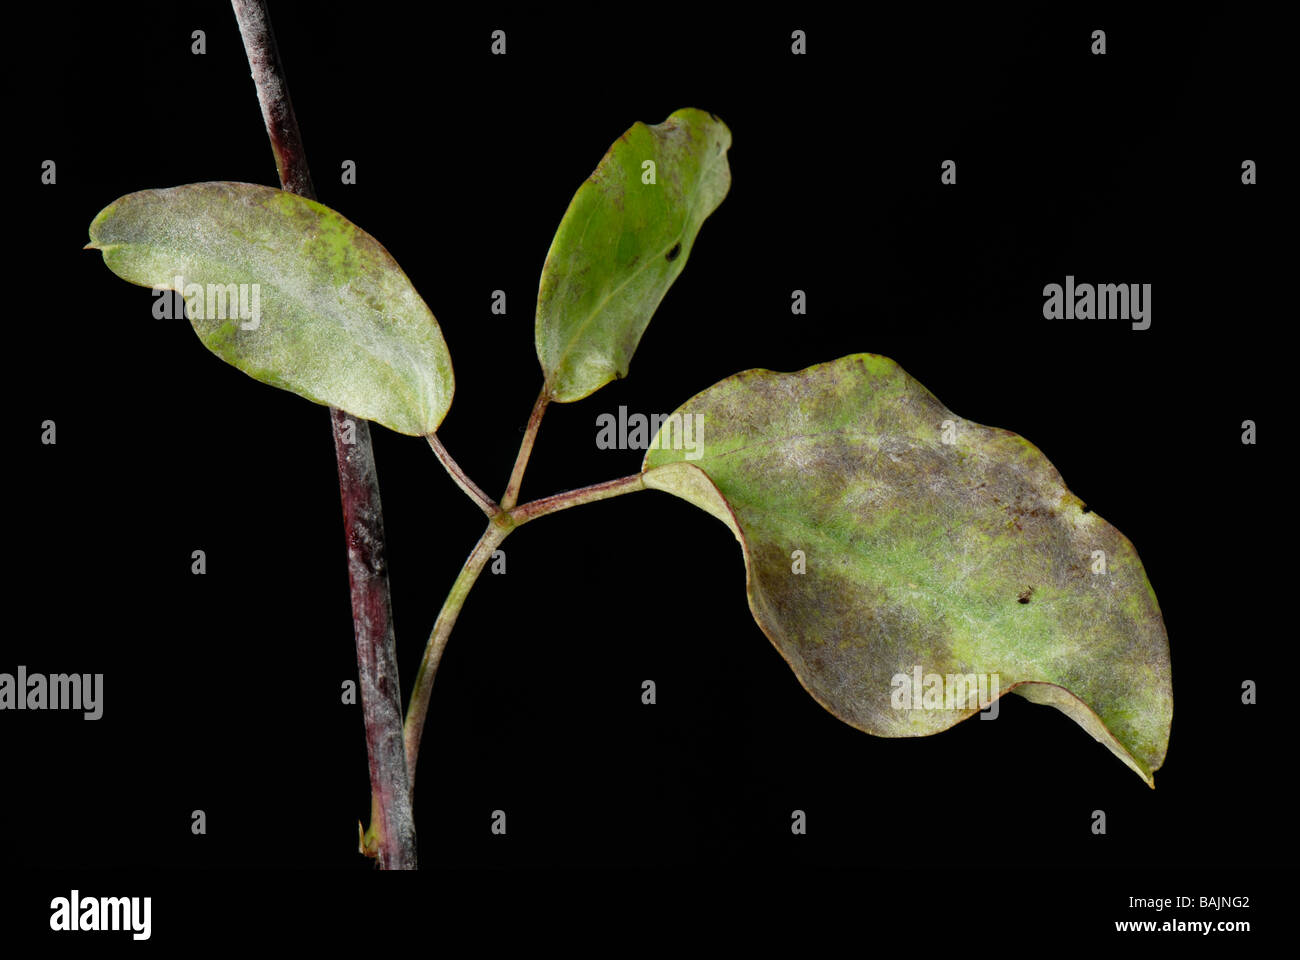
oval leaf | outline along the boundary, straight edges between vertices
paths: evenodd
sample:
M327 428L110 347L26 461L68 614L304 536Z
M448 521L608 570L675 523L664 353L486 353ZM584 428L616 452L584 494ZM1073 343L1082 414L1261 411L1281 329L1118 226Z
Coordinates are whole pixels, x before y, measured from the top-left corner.
M455 386L449 354L435 318L390 254L375 239L330 208L291 193L255 184L212 182L128 194L103 209L90 225L91 248L100 250L110 271L138 285L179 290L185 298L187 318L206 347L218 356L258 380L414 436L435 432L449 408Z
M732 142L729 129L711 113L683 108L655 127L638 122L615 142L589 179L578 189L554 237L543 268L539 290L535 330L536 347L551 398L564 403L581 399L628 371L629 362L656 308L686 263L702 223L721 203L731 184L726 152Z
M920 736L945 730L1008 690L1062 709L1154 787L1152 775L1165 758L1172 712L1168 641L1156 598L1131 542L1072 495L1043 453L1018 435L958 418L891 360L861 353L790 374L755 369L735 375L695 396L665 422L643 462L645 485L675 493L727 522L743 548L751 612L808 692L831 713L858 729L880 736Z

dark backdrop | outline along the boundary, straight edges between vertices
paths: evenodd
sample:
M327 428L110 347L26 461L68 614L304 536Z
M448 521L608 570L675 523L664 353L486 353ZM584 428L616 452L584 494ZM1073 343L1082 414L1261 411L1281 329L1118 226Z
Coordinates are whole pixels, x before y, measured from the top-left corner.
M1283 362L1279 240L1282 114L1270 28L1219 18L1146 23L1109 15L845 20L810 9L718 15L654 9L525 15L377 2L275 5L275 24L319 196L389 248L439 318L456 367L457 395L439 436L490 494L503 489L540 375L533 347L533 303L544 253L572 194L620 132L689 105L716 112L733 130L732 187L646 333L627 378L547 414L523 491L527 498L634 472L641 453L595 449L596 416L611 411L664 412L729 374L756 366L788 371L862 350L891 356L962 417L1018 431L1042 449L1079 496L1137 545L1169 627L1176 707L1169 753L1153 791L1063 714L1010 696L997 723L968 722L925 740L877 740L843 725L808 697L747 612L741 552L722 524L677 499L647 492L544 519L507 540L508 574L482 577L463 613L438 676L421 763L415 818L426 868L531 869L534 880L558 866L621 870L622 876L803 876L811 866L849 867L863 892L1015 890L1042 917L1082 896L1089 924L1103 927L1132 896L1241 892L1238 870L1278 860L1278 652L1286 639L1266 614L1282 583L1271 548L1286 522L1264 518L1286 420L1273 395ZM184 322L153 320L151 292L118 281L83 244L94 213L128 191L208 180L277 181L239 36L225 3L119 5L41 12L27 32L5 159L20 206L17 282L29 299L9 316L9 611L0 670L104 672L105 717L24 713L0 717L11 870L45 868L34 906L94 868L371 868L356 852L356 824L370 808L360 708L340 703L340 686L356 672L333 449L325 409L255 382L209 355ZM483 523L421 442L374 427L405 691L440 603ZM1152 283L1152 328L1139 333L1123 320L1044 321L1042 287L1069 274L1082 281ZM162 897L176 875L147 872L142 889ZM807 30L809 55L790 55L791 29ZM1260 705L1240 705L1244 679L1259 682ZM809 835L791 836L793 808L808 811ZM807 291L808 316L790 315L791 290ZM1089 34L1107 30L1108 55L1091 57ZM939 185L944 159L958 161L958 186ZM1258 162L1260 185L1240 184L1242 160ZM494 28L507 30L507 56L488 54ZM57 447L38 443L42 420L57 421ZM1242 420L1259 422L1260 444L1240 443ZM39 184L43 159L57 160L58 185ZM190 575L191 550L206 550L208 575ZM496 808L509 814L506 838L487 829ZM1108 835L1091 835L1092 810L1106 810ZM507 316L490 313L492 290L507 291ZM656 680L658 704L641 705L642 680ZM192 810L206 811L208 835L191 835ZM190 54L193 29L206 30L207 55ZM293 889L332 887L313 869ZM342 161L357 162L357 185L340 184Z

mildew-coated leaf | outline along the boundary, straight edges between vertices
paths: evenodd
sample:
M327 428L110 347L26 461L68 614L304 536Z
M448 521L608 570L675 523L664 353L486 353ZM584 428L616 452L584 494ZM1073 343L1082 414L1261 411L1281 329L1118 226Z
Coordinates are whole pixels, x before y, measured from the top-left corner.
M110 271L138 285L180 290L185 296L187 318L204 344L218 356L258 380L414 436L434 432L446 414L454 391L451 361L437 321L393 258L374 238L331 209L294 194L255 184L213 182L131 193L101 210L90 226L90 248L100 250Z
M638 122L614 143L589 179L576 192L558 228L544 264L539 289L535 329L536 347L551 398L565 403L583 398L617 377L626 376L631 357L657 307L687 261L702 223L719 205L729 189L730 175L726 153L732 141L729 129L713 115L696 109L681 109L655 127Z
M890 359L862 353L789 374L753 369L728 378L694 397L673 414L691 417L684 444L672 417L662 426L643 463L645 485L675 493L727 522L743 549L750 611L810 694L830 712L858 729L880 736L921 736L947 729L1009 689L1067 713L1149 783L1165 758L1173 710L1168 643L1158 603L1131 542L1074 497L1042 452L1018 435L958 418ZM976 701L965 698L957 679L991 688Z

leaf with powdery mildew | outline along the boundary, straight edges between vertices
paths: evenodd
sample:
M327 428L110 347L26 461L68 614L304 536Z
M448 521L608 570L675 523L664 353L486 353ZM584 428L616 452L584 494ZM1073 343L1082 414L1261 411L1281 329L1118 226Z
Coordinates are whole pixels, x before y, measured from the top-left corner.
M947 729L1007 690L1058 707L1151 784L1166 755L1172 711L1168 640L1157 600L1131 542L1072 495L1041 451L1016 434L962 420L890 359L861 353L789 374L754 369L732 376L692 398L665 422L643 462L644 485L677 494L727 523L744 550L750 611L814 699L845 723L878 736L923 736Z
M133 193L117 199L97 215L90 227L90 248L100 250L109 269L130 283L179 290L185 296L187 317L206 348L258 380L414 436L434 433L448 410L454 390L451 361L436 319L390 254L374 238L331 209L301 196L255 184L212 182Z
M730 130L713 115L697 109L681 109L653 127L638 122L617 140L572 200L558 228L544 264L539 289L535 328L536 348L551 399L564 403L581 399L617 377L623 377L651 317L688 260L702 222L720 205L731 184L726 153L731 144Z

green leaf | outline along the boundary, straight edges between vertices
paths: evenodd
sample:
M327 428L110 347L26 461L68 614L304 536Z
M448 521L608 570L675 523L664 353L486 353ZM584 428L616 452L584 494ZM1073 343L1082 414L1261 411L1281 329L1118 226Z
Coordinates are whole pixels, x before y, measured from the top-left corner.
M656 308L688 260L702 222L720 205L731 183L726 153L732 141L729 129L711 113L683 108L655 127L638 122L615 142L589 179L578 189L557 231L544 264L539 289L535 330L536 347L551 398L564 403L581 399L617 377L626 376L631 358ZM649 163L653 163L654 183L648 182Z
M437 321L393 258L375 239L330 208L296 195L259 185L217 181L133 193L118 199L99 213L90 226L91 248L101 250L108 268L130 283L182 291L191 325L209 351L258 380L413 436L434 432L448 410L454 389L451 361ZM231 304L243 294L244 316Z
M1063 710L1151 785L1167 749L1172 710L1168 641L1157 601L1131 542L1072 495L1041 451L1014 433L961 420L888 358L863 353L788 374L753 369L728 378L687 401L660 429L643 463L645 485L677 494L728 523L744 552L750 610L810 695L841 720L876 736L922 736L942 731L979 710L957 690L956 678L973 674L991 687L985 702L1009 690ZM925 698L935 676L942 678L943 703ZM923 696L911 699L917 667ZM797 551L803 551L806 573L799 574Z

